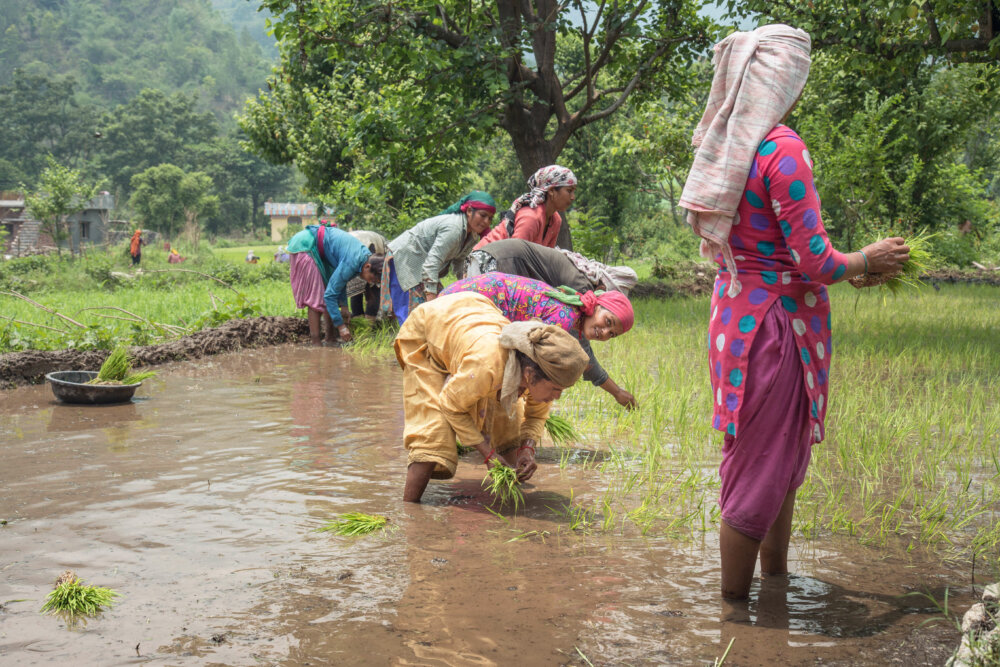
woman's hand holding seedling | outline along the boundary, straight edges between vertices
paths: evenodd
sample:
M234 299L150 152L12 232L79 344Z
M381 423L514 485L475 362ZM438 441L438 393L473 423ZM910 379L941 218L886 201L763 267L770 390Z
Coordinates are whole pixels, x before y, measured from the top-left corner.
M901 271L903 263L909 259L910 248L906 245L904 239L900 237L891 237L876 242L864 247L861 251L867 259L867 273L897 273ZM866 273L862 268L858 275Z
M537 464L535 460L535 441L530 439L524 441L518 449L516 453L516 467L518 482L524 482L530 479L537 469Z

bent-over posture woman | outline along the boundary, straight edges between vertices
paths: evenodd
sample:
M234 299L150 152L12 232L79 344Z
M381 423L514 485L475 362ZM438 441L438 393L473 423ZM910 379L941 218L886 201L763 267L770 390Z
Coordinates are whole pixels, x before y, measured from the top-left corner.
M612 394L622 405L634 404L634 397L617 386L596 359L589 340L605 341L628 332L634 322L634 312L628 298L619 292L577 292L571 288L557 289L541 281L521 276L492 272L457 281L446 288L441 295L463 292L476 292L489 298L510 321L524 321L535 319L561 327L576 338L589 359L589 365L583 377Z
M895 272L908 258L908 249L900 238L888 238L846 255L833 248L820 218L820 203L814 183L810 154L801 138L782 122L797 101L808 77L811 44L808 33L782 25L769 25L750 32L734 33L715 46L715 73L705 112L694 133L695 158L679 204L688 209L688 222L702 238L702 254L715 257L719 268L712 300L708 343L714 409L713 426L725 433L720 472L722 595L730 599L748 596L758 555L763 575L787 573L787 555L796 490L804 480L813 444L823 440L832 345L830 305L826 285L869 272Z
M416 309L401 327L394 343L397 359L403 370L404 418L404 443L409 455L403 501L419 502L431 478L446 479L453 477L458 463L456 436L464 445L476 447L488 466L501 462L516 469L520 482L530 479L537 467L534 456L536 443L540 440L549 411L549 403L578 380L589 361L575 340L561 328L535 321L511 323L489 299L474 293L461 293L439 298Z
M293 236L287 247L290 258L290 281L297 308L308 308L310 339L315 346L321 344L321 319L326 323L326 341L331 342L339 336L341 341L348 342L351 336L347 323L351 319L347 307L346 286L351 279L357 276L370 283L375 283L382 272L384 256L373 253L358 239L335 227L310 225Z
M383 318L393 313L400 325L404 323L410 312L419 304L433 299L440 290L440 281L452 266L456 276L461 277L464 271L466 258L475 244L489 228L496 210L495 202L489 194L481 191L473 191L434 217L425 219L390 242L381 281L380 308Z

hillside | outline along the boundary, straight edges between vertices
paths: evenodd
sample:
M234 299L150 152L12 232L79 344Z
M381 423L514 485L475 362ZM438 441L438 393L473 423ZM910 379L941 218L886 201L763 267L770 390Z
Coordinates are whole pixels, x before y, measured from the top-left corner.
M254 0L209 0L212 6L228 24L232 26L238 34L242 36L244 32L260 46L265 57L271 60L277 60L278 54L277 46L273 37L267 33L266 19L271 15L266 11L258 11L259 3Z
M204 106L227 118L263 85L270 66L259 45L247 32L238 32L205 0L0 0L0 87L9 83L15 69L46 76L69 75L76 80L79 99L104 109L130 101L143 88L156 88L168 93L179 92L196 93ZM237 11L239 0L216 3ZM244 24L251 20L242 7L239 14ZM261 32L264 18L259 15Z

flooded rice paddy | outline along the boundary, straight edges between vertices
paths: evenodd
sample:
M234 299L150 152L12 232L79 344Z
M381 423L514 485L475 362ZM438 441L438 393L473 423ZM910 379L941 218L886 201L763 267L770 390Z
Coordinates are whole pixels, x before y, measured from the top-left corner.
M405 457L402 445L401 373L390 359L360 360L337 349L280 346L161 366L130 404L102 407L60 405L45 385L0 392L0 638L0 664L23 665L408 665L713 664L733 641L725 665L872 664L942 664L958 641L958 632L945 623L927 623L941 613L926 597L906 594L923 590L963 610L972 603L967 574L916 555L862 547L844 538L793 539L790 576L755 583L752 603L732 606L720 602L716 536L709 532L685 541L615 532L573 531L565 508L574 496L601 491L602 477L586 451L566 456L554 447L544 448L521 515L494 507L479 486L485 469L469 454L450 483L432 482L421 506L401 502ZM123 595L113 609L84 623L38 614L56 576L70 568L87 583L114 588ZM316 529L349 510L387 515L396 530L353 540Z

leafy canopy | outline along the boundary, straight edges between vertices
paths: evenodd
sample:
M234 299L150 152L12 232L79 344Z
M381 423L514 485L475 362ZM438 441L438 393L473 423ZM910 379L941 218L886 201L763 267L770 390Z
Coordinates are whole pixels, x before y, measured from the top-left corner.
M711 43L711 23L698 15L694 0L629 0L614 3L554 2L518 3L511 0L448 1L410 0L398 4L372 0L265 0L260 4L273 15L273 31L281 46L281 67L269 81L269 90L248 105L241 121L253 149L275 162L295 162L308 178L308 190L345 203L395 209L432 208L457 194L455 186L471 166L474 152L499 131L511 141L523 176L556 159L576 131L620 111L629 99L683 90L689 81L688 64ZM559 60L556 53L566 45L579 51L579 58Z

